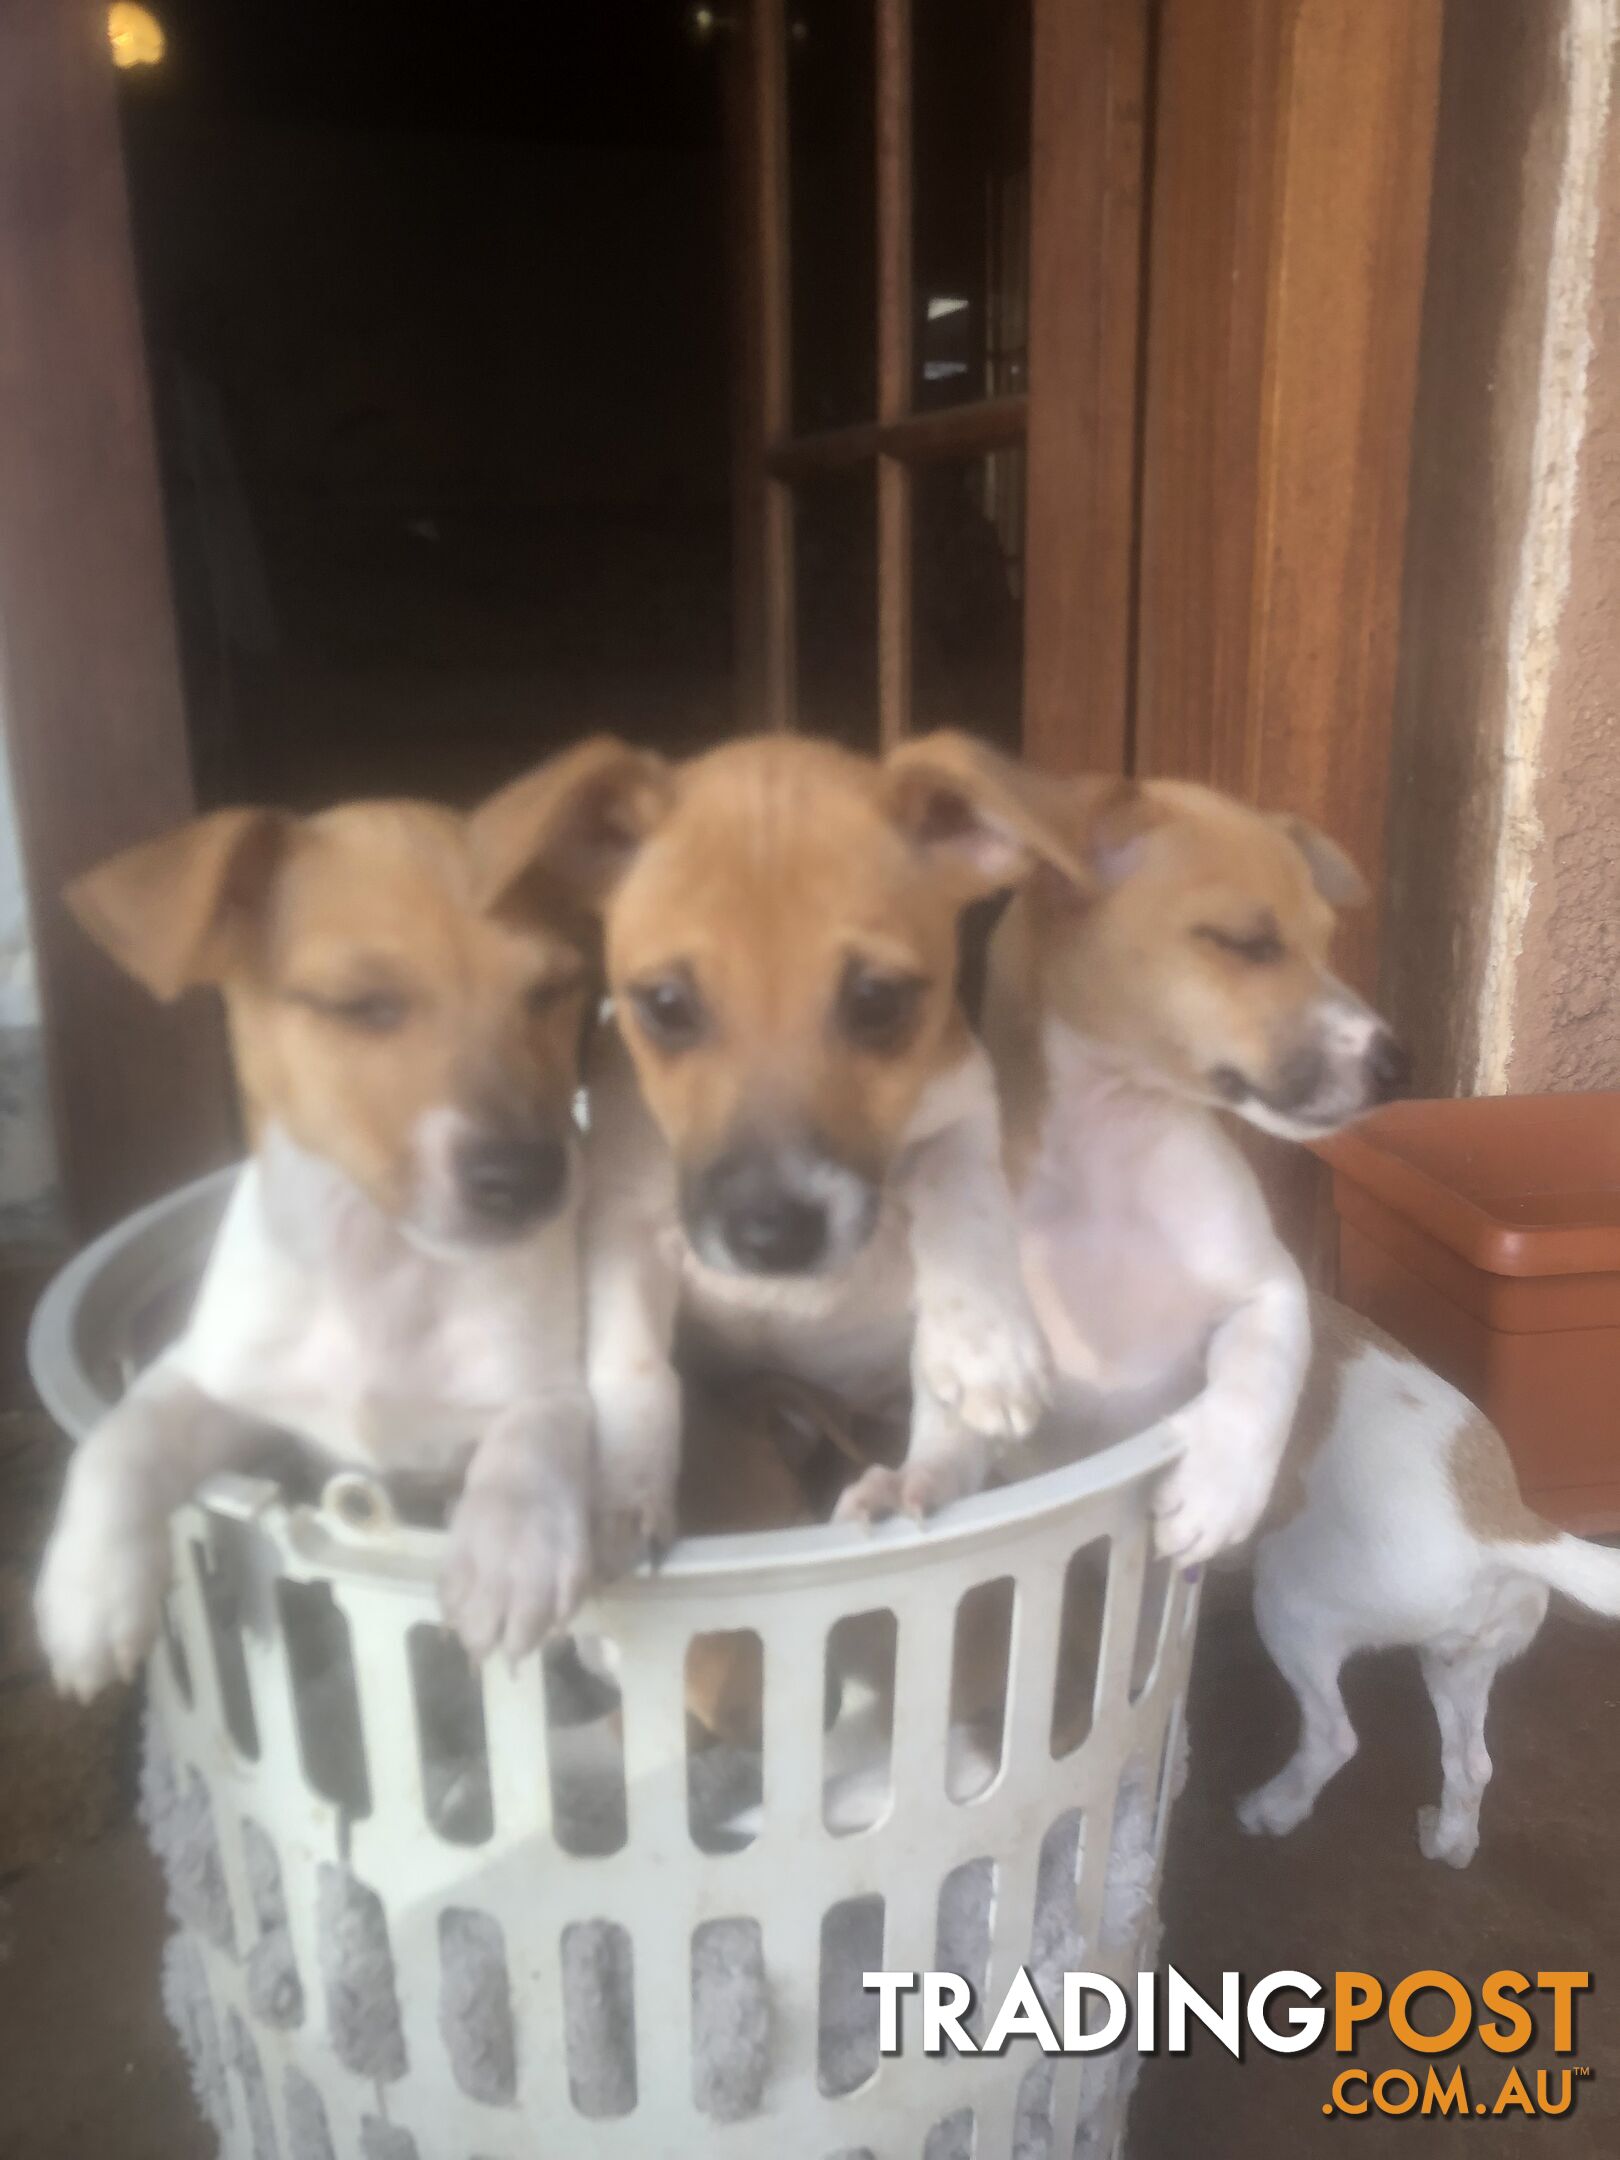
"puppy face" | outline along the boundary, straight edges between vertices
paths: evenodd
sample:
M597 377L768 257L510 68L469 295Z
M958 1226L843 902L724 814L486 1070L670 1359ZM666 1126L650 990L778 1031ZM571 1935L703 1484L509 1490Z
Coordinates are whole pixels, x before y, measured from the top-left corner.
M624 864L604 908L605 963L617 1018L650 1109L677 1160L684 1225L697 1253L716 1269L767 1275L813 1275L846 1263L874 1228L886 1174L911 1135L928 1088L962 1059L968 1040L955 1000L958 915L969 900L1021 876L1035 858L1023 807L969 741L907 746L884 766L803 737L762 737L735 742L665 774L661 793L643 793ZM1086 876L1051 838L1071 877Z
M1060 1017L1187 1097L1227 1108L1264 1130L1301 1140L1328 1132L1397 1091L1405 1076L1405 1056L1377 1015L1329 970L1336 907L1366 898L1360 875L1332 842L1299 820L1272 817L1192 783L1071 783L1059 812L1075 845L1088 853L1102 896L1084 903L1047 880L1036 897L1045 999Z
M257 811L221 811L82 878L68 897L83 922L131 972L164 998L198 982L223 988L242 1093L255 1134L272 1124L344 1173L416 1240L434 1249L484 1248L522 1236L563 1206L570 1182L578 1047L592 972L580 923L534 890L489 907L476 872L476 822L418 803L353 804L303 821ZM567 759L555 772L560 796L571 794Z

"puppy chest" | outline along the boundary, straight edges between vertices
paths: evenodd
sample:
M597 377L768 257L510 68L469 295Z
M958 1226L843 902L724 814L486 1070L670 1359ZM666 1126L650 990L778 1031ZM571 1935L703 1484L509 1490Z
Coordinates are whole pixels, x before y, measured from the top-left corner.
M706 1363L743 1371L778 1368L854 1401L885 1402L907 1374L912 1326L912 1277L902 1224L886 1219L877 1236L851 1267L824 1276L776 1281L717 1272L703 1266L687 1251L682 1277L681 1320L683 1335Z
M1192 1358L1201 1358L1211 1331L1223 1314L1224 1300L1192 1272L1178 1234L1178 1211L1173 1195L1161 1202L1153 1163L1134 1155L1057 1145L1043 1153L1020 1198L1021 1243L1029 1291L1051 1339L1060 1369L1105 1389L1140 1386Z
M482 1421L512 1392L511 1366L458 1315L422 1310L405 1326L403 1315L348 1310L334 1300L311 1302L299 1320L291 1316L241 1347L228 1381L229 1394L264 1420L309 1438L339 1459L368 1461L386 1469L444 1470L476 1441Z

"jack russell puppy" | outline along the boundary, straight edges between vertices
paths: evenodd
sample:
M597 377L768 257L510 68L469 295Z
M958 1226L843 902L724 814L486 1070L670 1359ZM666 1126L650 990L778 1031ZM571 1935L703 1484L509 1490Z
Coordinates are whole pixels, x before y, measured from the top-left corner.
M1620 1553L1559 1533L1524 1504L1501 1436L1461 1394L1367 1322L1307 1290L1276 1236L1254 1171L1220 1126L1223 1111L1294 1140L1323 1136L1386 1097L1404 1078L1404 1060L1386 1028L1327 968L1335 908L1365 896L1358 873L1332 842L1296 818L1265 815L1198 785L1026 779L1097 890L1088 899L1044 869L1013 901L992 942L985 1021L1006 1103L1027 1276L1051 1337L1060 1372L1054 1432L1076 1420L1089 1447L1172 1413L1187 1447L1155 1498L1159 1550L1180 1563L1207 1559L1266 1523L1254 1556L1256 1623L1301 1708L1301 1741L1287 1766L1239 1807L1245 1829L1280 1834L1298 1825L1356 1746L1337 1678L1346 1658L1363 1649L1415 1646L1440 1725L1444 1790L1418 1820L1424 1854L1462 1867L1477 1849L1480 1798L1491 1771L1483 1724L1495 1671L1530 1645L1554 1589L1594 1611L1620 1618ZM946 736L916 746L946 771L985 760L976 744Z
M1309 1303L1302 1274L1276 1235L1256 1175L1224 1125L1224 1113L1295 1140L1329 1132L1395 1091L1405 1062L1386 1026L1328 967L1336 907L1365 897L1360 875L1332 842L1299 819L1267 816L1200 785L1021 775L1017 779L1087 869L1091 889L1076 889L1047 867L1011 903L991 940L983 1024L1004 1100L1026 1278L1057 1358L1059 1428L1100 1444L1173 1415L1186 1447L1154 1496L1156 1544L1163 1557L1192 1566L1249 1537L1260 1520L1291 1430L1310 1355ZM916 746L943 770L982 765L993 753L949 735Z
M1300 1706L1299 1745L1282 1771L1239 1804L1239 1822L1252 1834L1283 1835L1307 1820L1322 1789L1358 1750L1338 1680L1344 1662L1358 1651L1416 1647L1441 1739L1442 1789L1439 1804L1418 1810L1418 1840L1425 1857L1463 1868L1478 1849L1480 1804L1493 1768L1484 1733L1490 1694L1499 1668L1530 1648L1555 1591L1597 1614L1620 1619L1620 1551L1561 1533L1523 1501L1506 1444L1489 1420L1463 1395L1372 1324L1321 1297L1312 1300L1315 1349L1295 1433L1254 1560L1254 1607L1259 1633Z
M844 1514L925 1513L984 1482L994 1443L1027 1434L1046 1406L1050 1362L1022 1281L992 1073L956 1002L957 922L967 903L1018 879L1043 856L1077 884L1087 873L994 768L940 774L900 749L884 764L809 738L739 739L681 766L644 765L600 811L622 857L604 903L605 966L616 1022L592 1076L585 1231L589 1373L605 1507L630 1549L660 1546L672 1535L681 1419L675 1336L697 1364L780 1372L876 1412L912 1388L909 1452L900 1467L872 1467L843 1499ZM490 807L489 891L525 876L544 779L520 782Z
M75 1454L37 1592L38 1629L58 1686L83 1698L134 1672L154 1639L169 1575L169 1515L206 1477L249 1458L271 1427L293 1434L330 1460L457 1485L442 1591L444 1612L471 1652L521 1654L572 1612L590 1576L590 1418L583 1371L576 1251L578 1049L592 976L581 880L593 857L580 827L601 787L635 765L622 745L592 742L533 778L528 882L489 907L475 868L481 821L413 802L358 803L305 819L254 809L218 811L89 872L68 894L79 920L132 975L163 1000L201 984L221 988L254 1151L235 1186L188 1324Z

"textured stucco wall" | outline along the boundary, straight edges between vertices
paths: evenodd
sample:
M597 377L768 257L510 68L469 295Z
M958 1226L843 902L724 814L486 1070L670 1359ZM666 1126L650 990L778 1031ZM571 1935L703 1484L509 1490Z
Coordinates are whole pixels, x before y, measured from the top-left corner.
M1439 1093L1620 1084L1620 1016L1613 993L1620 800L1613 731L1620 672L1620 173L1614 122L1617 0L1498 0L1448 10L1408 542L1393 771L1381 1000L1415 1051L1419 1089Z
M1471 9L1448 9L1437 132L1433 209L1417 404L1392 767L1380 1000L1414 1053L1417 1085L1424 1093L1468 1092L1478 1055L1478 1005L1489 936L1489 913L1479 902L1490 880L1502 805L1510 617L1529 500L1536 394L1557 183L1565 146L1560 9L1544 0L1494 0L1488 18Z
M1620 1087L1620 623L1620 127L1616 123L1619 82L1613 88L1600 184L1601 216L1592 263L1586 405L1564 598L1540 750L1532 885L1514 986L1503 1077L1513 1091Z

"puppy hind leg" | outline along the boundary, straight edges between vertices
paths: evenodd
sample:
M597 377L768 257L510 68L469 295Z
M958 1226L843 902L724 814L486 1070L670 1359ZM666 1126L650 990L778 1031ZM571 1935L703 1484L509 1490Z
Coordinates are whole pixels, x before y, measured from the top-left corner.
M1418 1837L1424 1856L1460 1869L1469 1865L1478 1848L1480 1804L1494 1769L1484 1733L1491 1691L1500 1668L1527 1649L1540 1627L1547 1606L1546 1591L1516 1584L1476 1636L1467 1642L1425 1646L1419 1651L1422 1672L1436 1715L1441 1741L1442 1789L1439 1805L1418 1811Z
M1255 1600L1256 1620L1264 1645L1297 1699L1302 1724L1295 1754L1278 1774L1239 1802L1236 1814L1241 1827L1250 1834L1285 1835L1307 1820L1323 1788L1355 1754L1358 1742L1340 1691L1339 1674L1351 1646L1337 1633L1329 1633L1304 1600L1285 1604L1257 1580Z

